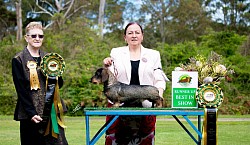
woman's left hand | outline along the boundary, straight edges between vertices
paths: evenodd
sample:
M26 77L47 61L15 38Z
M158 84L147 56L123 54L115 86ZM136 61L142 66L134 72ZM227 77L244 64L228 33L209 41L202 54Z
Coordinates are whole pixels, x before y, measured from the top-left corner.
M161 88L158 88L159 92L159 96L163 98L163 91L165 91Z

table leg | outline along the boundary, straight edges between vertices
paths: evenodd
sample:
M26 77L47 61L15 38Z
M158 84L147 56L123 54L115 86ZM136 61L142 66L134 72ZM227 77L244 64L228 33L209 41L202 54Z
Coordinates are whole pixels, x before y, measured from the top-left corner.
M89 124L89 116L87 115L85 116L86 126L86 145L90 145L90 137Z
M201 128L201 117L202 116L198 115L198 131L201 132L202 135ZM201 145L202 136L198 135L198 145Z

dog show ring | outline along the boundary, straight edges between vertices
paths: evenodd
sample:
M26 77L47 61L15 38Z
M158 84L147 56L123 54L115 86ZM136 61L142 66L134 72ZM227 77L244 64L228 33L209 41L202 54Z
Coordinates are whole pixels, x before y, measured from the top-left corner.
M223 93L220 87L214 84L203 84L197 89L196 94L196 99L198 103L201 107L208 108L216 108L220 106L223 101Z
M64 60L59 54L55 53L50 53L46 54L42 59L40 67L41 66L42 73L46 76L54 77L55 76L61 76L63 74L65 67L65 62Z

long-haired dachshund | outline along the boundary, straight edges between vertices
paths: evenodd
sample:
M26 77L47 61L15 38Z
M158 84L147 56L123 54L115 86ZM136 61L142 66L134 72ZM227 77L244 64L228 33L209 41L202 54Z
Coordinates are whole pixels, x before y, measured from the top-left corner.
M114 103L113 107L118 107L123 103L140 103L144 101L144 100L148 100L154 104L153 107L163 107L163 99L159 96L159 92L157 88L153 86L147 85L128 85L117 81L117 80L111 71L110 71L106 68L99 68L91 79L92 84L104 84L103 91L105 95L110 101Z

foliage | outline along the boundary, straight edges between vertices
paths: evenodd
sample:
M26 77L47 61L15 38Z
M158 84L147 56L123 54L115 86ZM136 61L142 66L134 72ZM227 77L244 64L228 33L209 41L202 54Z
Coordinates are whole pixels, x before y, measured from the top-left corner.
M231 31L232 30L238 33L239 34L243 34L247 35L249 32L249 23L250 17L249 13L250 7L249 8L250 3L249 0L242 0L238 1L230 0L224 1L226 0L220 0L216 1L210 0L205 0L204 3L208 13L209 13L213 16L217 16L216 15L220 10L222 13L222 17L215 17L214 19L215 23L214 28L217 29L219 28L220 30L218 31L225 30ZM247 26L248 24L248 27L244 27ZM221 25L216 25L219 24Z
M67 21L60 29L49 29L45 30L45 37L44 44L42 49L48 52L55 52L60 54L65 59L66 67L63 77L64 81L64 85L60 90L60 94L67 104L69 111L68 115L79 115L82 113L72 114L70 113L79 102L85 102L85 106L106 106L106 99L102 92L102 86L99 86L89 83L91 77L97 68L102 67L102 60L109 55L111 48L126 45L122 37L122 31L117 29L114 33L109 33L105 35L103 40L100 39L96 31L92 29L93 23L87 19L81 18L76 18ZM160 51L162 62L163 70L171 80L171 72L181 63L185 64L189 62L189 58L201 54L207 56L213 51L222 56L225 66L234 69L235 74L231 75L232 81L228 82L222 82L221 85L224 91L225 100L220 109L223 113L237 114L235 113L244 114L249 113L250 104L248 107L247 102L249 100L249 74L250 66L245 64L249 63L249 56L243 56L239 53L239 49L246 40L246 36L241 36L231 32L211 32L201 37L201 44L194 41L187 41L175 44L159 43L155 43L153 47L148 47ZM1 74L0 79L0 99L1 105L0 110L0 114L13 114L16 100L17 99L12 80L11 71L11 59L17 52L22 50L25 45L23 41L14 43L9 39L5 39L0 42L0 64L1 62L0 71ZM171 107L171 82L167 82L167 89L164 95L166 102L166 107ZM228 106L233 106L229 111ZM148 44L152 40L147 40Z
M234 33L228 32L212 32L202 36L202 41L198 44L195 42L188 42L180 43L173 45L163 44L159 43L156 49L160 51L162 60L163 70L167 74L168 78L172 78L171 73L175 67L177 67L181 64L186 64L190 63L189 58L196 56L210 56L213 51L221 56L220 61L218 61L227 68L234 70L235 73L232 74L228 73L225 80L220 81L220 87L222 88L225 98L224 102L220 108L221 112L226 113L234 114L235 113L244 114L250 112L250 103L246 103L250 101L249 90L246 88L250 88L249 84L250 72L247 70L250 70L248 63L249 63L249 56L242 56L239 52L247 37L238 35ZM167 89L164 95L167 101L167 107L171 107L170 101L171 103L171 84L167 83ZM227 106L235 105L237 103L236 107L230 109L229 110ZM235 101L239 99L234 99L240 97L242 101Z
M240 54L241 46L246 40L246 36L241 36L237 34L230 32L225 31L227 32L218 32L216 33L214 32L208 35L206 35L202 37L201 48L205 53L203 54L209 54L208 50L209 51L214 51L219 54L223 56L223 60L225 63L226 67L229 67L235 71L234 75L230 75L228 76L233 77L231 83L235 85L235 87L239 89L237 92L244 90L246 90L242 92L247 93L247 90L243 89L250 86L248 82L249 82L250 72L248 71L250 66L245 64L249 63L249 56L243 56ZM229 89L228 91L233 91Z
M0 12L1 10L0 17L0 40L1 40L5 37L11 34L14 34L15 30L14 32L16 20L15 12L14 11L10 11L8 8L9 4L9 1L8 3L2 0L0 0Z
M12 58L16 53L17 52L23 49L21 43L23 42L20 42L18 46L18 44L11 45L11 40L4 40L6 41L1 41L0 46L0 64L1 62L0 69L0 110L0 114L12 114L14 111L14 106L17 99L14 86L12 79L11 66L11 60Z
M197 41L199 40L199 36L203 35L205 33L206 29L210 28L210 21L209 17L203 8L200 2L196 0L191 0L193 1L179 1L179 4L172 7L171 7L170 11L172 18L169 25L166 26L170 31L167 32L168 40L167 42L172 43L184 42L186 41L193 40Z
M243 35L241 36L233 32L226 31L222 31L220 32L211 32L211 33L207 35L201 36L202 41L200 45L202 46L204 50L208 50L206 52L206 54L208 54L212 51L213 51L221 55L226 58L230 56L236 55L236 52L237 54L239 50L239 46L246 40L246 36Z
M170 45L166 44L158 43L156 48L154 48L160 52L162 61L163 69L167 74L171 74L171 73L174 69L176 66L176 64L180 64L179 63L188 61L189 58L197 54L199 49L195 41L190 41L189 42L179 43L175 45ZM169 78L171 78L171 75L168 75Z
M211 52L211 55L207 58L204 56L199 54L189 59L189 63L185 64L180 64L180 67L176 67L175 70L178 71L197 71L198 73L198 80L199 84L210 83L214 83L219 84L221 80L228 76L228 72L229 73L231 74L235 72L233 70L229 70L222 64L222 60L221 56L213 52Z

